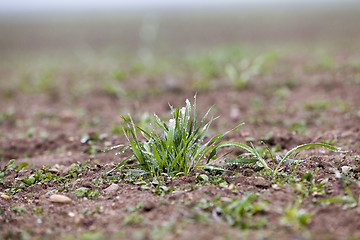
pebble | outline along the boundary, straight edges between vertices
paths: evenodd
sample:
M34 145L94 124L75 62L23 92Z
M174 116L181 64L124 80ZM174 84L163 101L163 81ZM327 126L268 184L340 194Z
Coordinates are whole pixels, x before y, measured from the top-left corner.
M344 173L348 172L351 168L350 166L342 166L341 169L342 173Z
M118 184L111 184L111 185L104 190L104 191L106 195L110 195L116 193L120 187Z
M78 224L82 223L85 218L86 217L82 214L79 214L74 217L76 219L74 220L75 224L79 225Z
M76 214L72 212L68 212L68 216L71 217L75 217L76 215Z
M2 193L1 192L0 197L6 200L10 200L10 197L7 195Z
M59 173L59 170L54 168L52 168L48 170L50 173L54 173L55 174Z
M155 203L151 201L145 201L144 205L143 206L144 211L148 211L146 212L150 211L156 207Z
M68 197L63 195L55 194L53 196L52 194L49 198L50 203L51 202L58 203L62 203L67 204L72 202L72 200Z
M241 113L238 106L232 106L230 109L230 117L233 121L237 120L241 118Z

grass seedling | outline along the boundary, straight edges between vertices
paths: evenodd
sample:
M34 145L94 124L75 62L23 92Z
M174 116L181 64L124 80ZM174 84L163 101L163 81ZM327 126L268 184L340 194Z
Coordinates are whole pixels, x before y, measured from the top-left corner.
M326 194L326 190L322 188L328 183L329 179L327 178L323 179L322 181L317 184L316 183L314 177L313 179L314 173L311 171L306 171L303 176L299 182L293 185L297 192L299 192L302 196L306 197L313 196L315 197L320 196L325 196ZM317 172L316 170L315 173Z
M211 213L213 219L224 222L229 225L237 228L244 229L258 228L266 224L266 219L263 217L255 217L255 215L261 213L266 207L267 201L259 201L254 193L247 193L240 199L235 197L231 198L220 198L219 196L209 202L204 199L202 199L196 203L196 206L203 210ZM197 213L196 217L198 217L206 219L206 215L202 217L201 213Z
M85 187L81 187L79 188L75 190L74 189L74 193L78 196L76 197L82 197L95 198L99 196L99 192L97 190L93 191L92 189Z
M12 210L22 215L23 213L24 215L27 211L24 205L18 206L16 204L12 204L11 207Z
M7 163L3 169L0 169L0 178L4 178L5 174L6 171L8 170L12 170L14 167L15 159L10 160L8 163Z
M299 154L300 150L306 149L312 147L324 147L336 152L345 153L349 151L343 151L337 148L327 144L323 143L315 143L303 144L293 148L286 153L285 156L276 156L278 163L277 165L275 164L274 155L271 150L267 146L267 148L272 160L273 166L271 169L269 166L256 148L251 144L251 146L244 144L236 142L221 142L213 150L215 155L218 148L226 146L232 146L239 147L246 151L246 153L241 155L239 158L232 159L228 159L227 162L230 163L247 164L254 163L258 163L268 172L273 174L277 174L280 170L281 166L283 165L284 161L293 163L301 160L295 160L288 158L293 155L296 157Z
M349 209L357 207L360 208L360 195L357 196L352 193L348 185L348 184L352 183L356 183L357 187L360 188L360 182L352 180L352 179L346 177L341 174L336 170L334 170L335 174L335 176L338 180L342 182L346 195L341 195L319 200L318 202L320 202L326 204L340 202L344 203L343 208L345 209Z
M243 124L240 124L231 130L227 132L217 135L206 142L205 141L210 125L217 118L211 118L206 124L206 120L211 109L210 108L199 123L197 119L196 96L194 98L193 111L190 101L186 100L186 106L180 109L178 105L176 108L170 106L172 117L168 123L164 122L155 114L154 117L154 122L157 128L161 130L160 134L153 125L152 132L147 131L140 127L135 125L131 117L122 117L127 126L123 127L125 136L130 144L124 148L130 148L138 162L138 164L130 166L134 168L140 168L154 178L162 174L171 175L179 174L180 175L188 175L191 170L200 166L200 162L205 158L207 154L211 152L207 157L207 163L216 158L214 149L218 140L225 135L239 128ZM137 134L139 130L146 141L141 141Z
M318 202L326 204L334 203L339 202L344 203L343 208L345 209L349 209L353 208L358 207L360 208L360 196L358 197L354 196L347 185L344 185L345 193L346 191L347 195L340 196L336 196L324 199L319 200Z
M295 229L295 230L299 230L301 228L306 226L310 221L312 216L310 212L309 214L305 209L299 208L300 206L300 202L298 201L292 204L290 202L285 209L284 208L282 216L279 221L281 225L284 225L289 226Z

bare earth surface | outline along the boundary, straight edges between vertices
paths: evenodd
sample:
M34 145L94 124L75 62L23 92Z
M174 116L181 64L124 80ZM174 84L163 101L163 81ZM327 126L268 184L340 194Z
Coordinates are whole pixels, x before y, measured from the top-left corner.
M335 43L325 41L323 47L313 46L308 38L304 37L304 43L265 46L261 43L242 47L214 47L177 58L157 58L148 66L122 57L118 59L111 54L94 54L84 57L82 53L68 57L56 55L50 57L31 53L24 57L14 56L1 60L0 143L0 239L270 239L360 239L360 54L355 51L359 32L354 26L353 38ZM108 147L128 143L121 129L121 115L131 114L138 125L147 127L154 112L166 120L170 117L168 104L184 106L186 98L192 102L196 93L201 117L214 104L211 114L219 117L211 127L209 137L228 130L243 122L243 126L226 136L222 140L253 144L262 152L268 164L272 167L272 160L261 140L278 156L301 144L316 142L328 143L350 153L333 152L325 148L310 148L301 151L297 158L302 160L297 166L286 162L282 164L280 174L276 176L266 173L255 165L230 165L222 158L210 164L222 167L226 171L195 169L188 176L162 177L155 180L115 171L104 176L131 152L116 154L118 150L102 151ZM221 152L232 152L226 157L236 157L245 152L239 149L230 147ZM235 66L244 80L234 79L230 66ZM69 199L55 199L54 194L65 196ZM13 165L6 167L11 159L16 159Z

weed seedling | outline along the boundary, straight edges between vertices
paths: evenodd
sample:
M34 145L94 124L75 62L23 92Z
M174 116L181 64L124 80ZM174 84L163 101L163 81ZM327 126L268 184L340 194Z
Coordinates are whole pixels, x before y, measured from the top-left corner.
M129 212L133 212L138 210L142 208L144 205L145 204L141 201L139 202L135 205L133 205L127 208L127 209Z
M25 214L27 211L25 207L23 206L16 206L16 204L12 204L11 209L16 212L20 214Z
M14 169L14 167L15 159L10 160L8 163L7 163L3 169L0 169L0 178L4 178L5 174L6 171Z
M360 209L360 196L357 196L352 193L348 186L348 182L349 183L355 182L360 189L360 183L351 179L347 178L343 176L337 171L335 171L335 177L339 179L343 184L344 189L346 193L346 195L342 196L336 196L324 199L317 201L323 203L327 204L336 202L340 202L344 203L343 208L347 209L352 208L359 207Z
M236 227L242 229L259 228L265 224L266 219L262 217L256 219L255 214L260 212L265 209L266 205L266 201L257 201L255 194L249 193L244 196L240 199L235 197L231 198L223 198L217 197L211 201L201 200L196 203L201 209L211 212L212 216L215 220L220 220L231 226ZM200 216L199 214L196 216Z
M124 216L122 222L123 225L127 225L131 224L130 225L142 223L144 220L143 216L140 214L135 212Z
M47 171L50 168L47 166L43 166L42 168L27 176L22 178L16 178L16 180L20 180L21 181L27 185L29 185L29 186L39 182L42 183L46 182L44 181L49 181L56 182L61 181L60 177Z
M309 213L304 209L299 208L300 202L295 202L297 203L290 203L283 211L282 217L279 219L281 225L289 226L297 230L305 226L310 222L312 215Z
M95 198L99 196L99 194L98 190L95 190L95 191L89 188L84 187L80 187L82 188L79 188L75 190L74 189L74 193L78 196L76 197L82 197Z
M101 214L103 210L103 207L100 205L96 205L95 204L94 209L90 210L86 209L83 209L82 212L85 216L90 216L96 214Z
M33 212L39 214L43 213L43 210L41 206L39 207L34 207L32 210Z
M326 195L326 191L322 188L328 183L328 178L323 179L320 183L316 184L314 179L313 176L314 172L308 171L307 172L306 171L301 179L302 181L297 183L293 185L297 191L305 197L312 196L322 196Z

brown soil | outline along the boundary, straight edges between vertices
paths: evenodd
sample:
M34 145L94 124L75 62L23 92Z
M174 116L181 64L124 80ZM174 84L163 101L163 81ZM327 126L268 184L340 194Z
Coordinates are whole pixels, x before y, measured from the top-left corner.
M360 239L360 104L360 76L359 55L349 53L348 49L339 47L334 56L334 63L331 67L316 65L318 58L311 47L304 55L298 49L277 59L272 70L254 76L245 88L236 88L218 76L215 88L193 89L191 77L175 78L175 85L168 86L167 77L150 76L146 73L134 74L121 81L122 90L131 92L138 91L135 95L119 95L103 90L92 80L85 94L74 94L70 85L74 82L86 83L77 67L72 72L60 71L56 79L63 79L67 86L33 92L20 90L18 86L7 84L0 90L2 97L0 104L0 166L2 170L11 159L16 159L15 165L26 162L30 165L20 171L13 169L7 170L0 180L0 192L5 193L0 199L0 239ZM294 171L292 164L284 163L280 172L288 175L277 179L270 175L255 171L255 166L227 165L222 158L211 164L222 166L229 171L217 173L196 169L187 176L160 179L162 185L174 189L168 192L157 191L156 187L145 188L139 184L140 179L115 172L106 177L102 177L104 173L114 167L130 153L116 154L116 150L91 152L91 143L81 140L85 134L107 133L93 142L100 149L128 142L123 135L113 130L113 126L121 123L120 115L129 113L138 118L143 113L155 113L166 118L170 115L168 104L183 105L186 99L192 100L196 92L200 116L214 104L213 115L221 117L212 125L211 131L213 135L227 130L244 121L245 125L227 136L223 140L245 143L250 139L257 147L262 139L270 148L278 146L277 155L283 155L288 150L300 144L325 141L351 153L338 153L322 148L310 148L300 152L302 161ZM266 200L266 207L252 216L251 221L266 217L265 224L257 228L243 229L231 226L214 214L213 208L203 209L198 206L201 201L213 201L217 196L242 199L248 192L254 192L258 201ZM299 208L311 214L310 220L302 226L295 221L280 223L286 207L299 202ZM18 190L13 188L22 182L20 178L26 177L38 171L44 165L51 167L43 170L43 174L50 173L67 180L36 182ZM329 179L322 192L298 192L299 185L310 186L310 182L301 179L308 170L314 173L313 179L316 186L324 179ZM327 203L320 202L333 197L349 196L348 189L355 199L355 206L347 206L345 201ZM13 78L19 77L17 65L5 64L0 77ZM48 198L55 192L70 197L71 203L51 203ZM198 178L201 174L223 178L223 184L203 182ZM94 197L77 196L74 190L84 187L100 194ZM232 151L229 156L236 157L244 152L235 148L226 148L222 152ZM117 184L120 188L108 195L105 190L112 184ZM103 70L100 66L95 73L100 75ZM271 165L271 158L266 161Z

